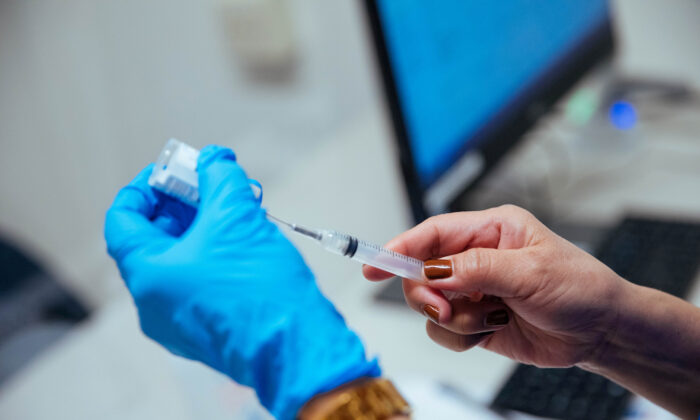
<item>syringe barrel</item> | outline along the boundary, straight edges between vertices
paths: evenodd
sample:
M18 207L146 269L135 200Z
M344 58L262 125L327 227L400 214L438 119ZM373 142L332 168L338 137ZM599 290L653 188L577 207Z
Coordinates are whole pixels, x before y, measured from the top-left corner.
M364 264L372 266L404 278L419 281L423 281L423 262L417 259L409 257L356 238L346 234L329 230L322 230L320 233L320 243L325 249L340 255L344 255Z
M349 235L334 231L330 230L319 230L320 236L320 244L327 250L340 255L347 255L349 246L352 238Z
M351 258L365 264L375 267L404 278L419 281L423 281L423 262L414 258L409 257L395 252L361 240L357 240L357 248Z

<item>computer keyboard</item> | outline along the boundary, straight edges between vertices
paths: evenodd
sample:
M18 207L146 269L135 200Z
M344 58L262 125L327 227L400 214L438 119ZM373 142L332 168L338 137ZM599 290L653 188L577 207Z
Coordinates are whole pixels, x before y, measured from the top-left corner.
M700 261L700 223L693 223L640 218L627 218L609 232L596 253L597 257L621 276L632 282L661 290L679 297L685 297L695 277ZM543 417L561 419L599 419L610 420L622 418L631 392L602 377L577 368L557 369L543 369L520 364L494 400L493 408L515 410Z
M637 218L627 218L609 233L597 252L596 257L611 268L623 278L640 285L655 288L682 298L686 296L694 279L700 263L700 223L695 223Z

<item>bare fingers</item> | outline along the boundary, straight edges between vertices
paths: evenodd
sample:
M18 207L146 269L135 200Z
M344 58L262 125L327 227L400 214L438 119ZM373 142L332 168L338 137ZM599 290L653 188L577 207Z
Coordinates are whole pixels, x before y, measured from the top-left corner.
M504 304L500 302L485 301L481 302L473 302L466 298L459 298L451 302L452 313L450 318L444 322L440 322L440 326L455 333L463 335L470 335L479 333L499 330L506 327L509 324L511 316L508 307Z
M510 314L506 305L498 301L492 301L472 302L465 298L452 301L452 316L450 320L442 324L438 324L430 321L426 327L428 336L436 343L451 350L461 352L469 349L477 345L485 345L497 331L507 327L510 320Z
M426 330L428 335L433 341L442 346L453 351L460 352L465 351L479 344L484 344L492 337L495 332L493 331L467 335L458 334L451 331L436 324L431 321L427 321Z
M422 260L457 254L471 248L483 248L516 249L526 246L533 232L540 224L528 213L524 210L513 206L504 206L481 211L452 213L432 217L411 229L399 235L386 244L385 247L405 255ZM390 278L390 274L373 267L363 267L363 273L367 279L375 281Z

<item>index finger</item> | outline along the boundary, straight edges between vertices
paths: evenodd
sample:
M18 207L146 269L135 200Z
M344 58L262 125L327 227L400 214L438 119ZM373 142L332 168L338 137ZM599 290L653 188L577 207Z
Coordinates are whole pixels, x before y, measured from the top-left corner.
M457 254L471 248L516 248L521 246L525 239L524 223L519 223L525 211L512 206L504 206L497 208L480 211L450 213L432 217L411 229L399 235L387 243L385 247L394 251L423 261L434 258ZM365 266L362 274L369 280L375 281L389 278L393 275L377 268Z
M148 184L148 180L154 168L154 164L149 164L136 175L133 180L118 192L109 210L115 209L135 212L147 218L152 216L157 200L151 188Z

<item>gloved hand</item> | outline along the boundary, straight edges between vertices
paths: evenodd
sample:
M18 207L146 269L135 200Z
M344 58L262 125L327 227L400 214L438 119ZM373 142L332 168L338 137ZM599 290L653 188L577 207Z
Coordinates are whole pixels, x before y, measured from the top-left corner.
M144 333L175 353L204 363L228 375L237 382L254 388L261 402L277 419L292 419L304 403L316 394L363 376L379 376L377 361L368 361L361 341L347 326L332 304L320 293L313 275L295 248L266 217L250 188L248 179L231 150L209 145L202 150L198 163L200 204L197 210L153 191L146 182L153 166L147 167L127 186L120 191L106 216L105 235L109 253L115 260L136 304Z

